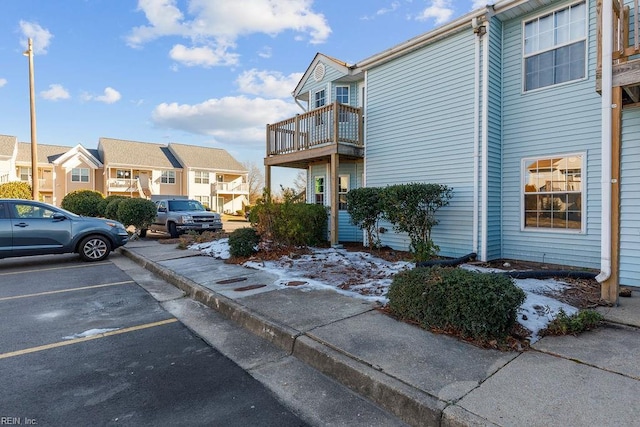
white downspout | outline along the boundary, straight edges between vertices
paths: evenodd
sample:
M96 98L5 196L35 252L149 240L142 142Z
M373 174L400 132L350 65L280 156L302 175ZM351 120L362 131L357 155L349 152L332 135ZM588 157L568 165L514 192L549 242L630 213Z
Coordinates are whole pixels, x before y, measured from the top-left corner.
M480 35L475 33L474 46L475 53L474 76L474 132L473 141L474 145L473 164L473 224L473 231L472 252L478 254L478 232L479 226L478 222L479 210L479 161L479 121L480 73ZM477 18L472 19L472 26L475 30L478 25Z
M603 0L602 9L602 78L601 113L602 117L601 152L601 162L602 174L601 185L602 189L601 224L601 272L596 278L601 284L611 276L611 164L612 152L611 145L612 123L611 113L612 91L612 66L613 32L612 26L613 18L613 9L612 0Z
M482 198L481 226L481 252L480 261L487 261L487 246L488 232L487 228L488 220L488 83L489 79L488 64L488 35L490 30L489 21L483 23L485 26L485 33L482 37L482 45L483 53L482 57L483 83L482 98L483 102L482 109Z

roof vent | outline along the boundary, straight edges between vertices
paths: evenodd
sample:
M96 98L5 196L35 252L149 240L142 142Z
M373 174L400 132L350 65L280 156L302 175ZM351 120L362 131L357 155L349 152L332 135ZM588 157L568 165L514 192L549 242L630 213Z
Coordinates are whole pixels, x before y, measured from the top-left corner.
M315 82L318 82L322 80L325 74L325 67L323 63L318 63L315 68L313 73Z

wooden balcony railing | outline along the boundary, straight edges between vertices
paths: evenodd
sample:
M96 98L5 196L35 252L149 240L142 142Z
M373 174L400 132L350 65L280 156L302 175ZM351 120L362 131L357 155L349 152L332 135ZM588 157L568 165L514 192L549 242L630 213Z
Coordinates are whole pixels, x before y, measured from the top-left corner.
M633 10L629 5L625 5L623 0L613 0L613 22L611 23L613 31L613 87L627 87L626 92L635 99L639 96L633 96L633 92L638 92L637 88L633 90L629 88L640 84L640 21L638 0L633 1ZM602 0L597 1L597 67L596 72L598 93L601 89L602 49L602 33L603 29L602 14ZM638 102L638 98L633 101Z
M293 153L331 144L346 143L363 148L363 123L362 110L357 108L335 102L335 103L321 107L274 124L267 125L267 157L272 156Z

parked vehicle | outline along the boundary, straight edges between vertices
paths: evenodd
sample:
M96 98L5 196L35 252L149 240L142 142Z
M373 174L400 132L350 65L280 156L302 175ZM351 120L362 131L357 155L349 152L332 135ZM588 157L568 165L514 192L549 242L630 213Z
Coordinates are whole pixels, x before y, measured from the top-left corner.
M157 215L149 230L169 233L174 238L188 231L218 231L222 230L222 223L220 215L217 213L211 212L198 201L189 199L162 199L156 201L157 207ZM147 230L143 229L140 233L140 237L145 237Z
M0 199L0 258L49 254L78 253L83 261L100 261L105 259L111 251L128 243L129 236L123 224L116 221L100 218L84 217L46 203L19 199Z

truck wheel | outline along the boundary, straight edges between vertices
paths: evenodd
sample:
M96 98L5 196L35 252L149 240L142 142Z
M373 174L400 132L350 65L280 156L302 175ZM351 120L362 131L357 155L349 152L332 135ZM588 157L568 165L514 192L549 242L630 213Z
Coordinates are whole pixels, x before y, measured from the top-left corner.
M175 223L171 222L169 223L168 224L168 229L169 233L172 238L176 238L179 237L179 234L177 229Z
M83 261L101 261L107 258L111 250L109 241L104 237L97 235L89 236L82 240L78 248L79 255Z

